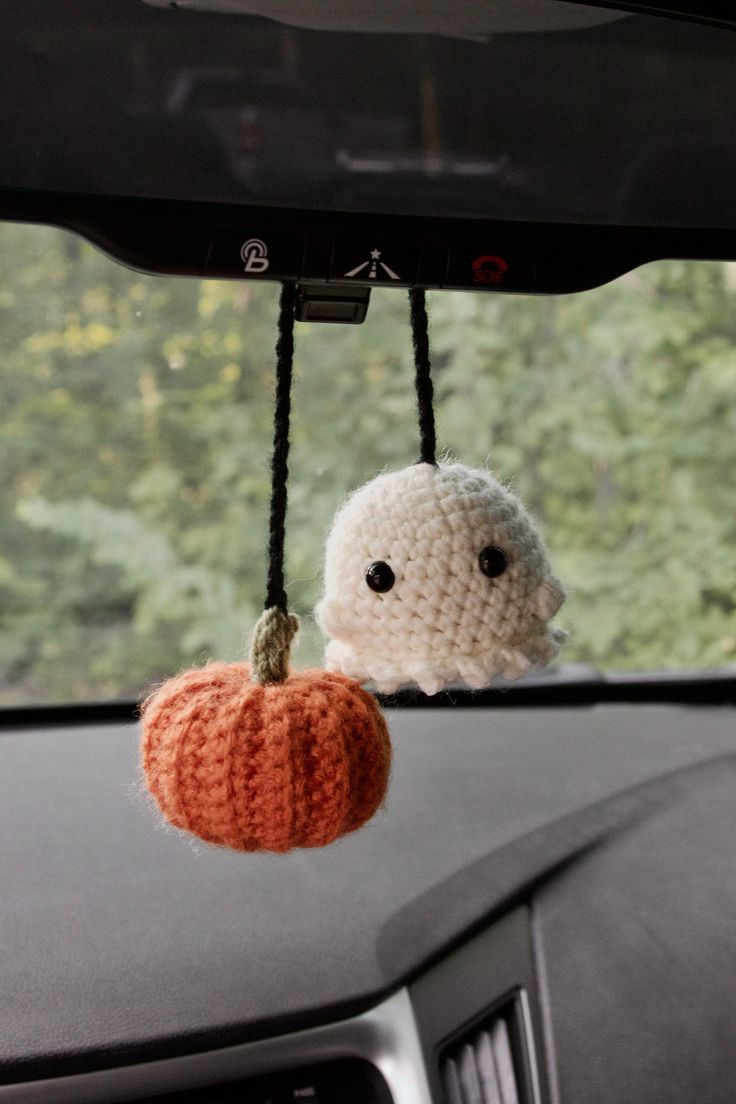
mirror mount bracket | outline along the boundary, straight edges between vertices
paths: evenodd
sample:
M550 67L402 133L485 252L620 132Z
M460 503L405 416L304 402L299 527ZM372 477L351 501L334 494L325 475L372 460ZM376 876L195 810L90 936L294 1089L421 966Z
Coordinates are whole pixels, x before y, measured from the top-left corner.
M335 284L299 283L297 287L297 299L295 309L295 316L298 321L331 323L360 324L365 320L370 298L371 287Z

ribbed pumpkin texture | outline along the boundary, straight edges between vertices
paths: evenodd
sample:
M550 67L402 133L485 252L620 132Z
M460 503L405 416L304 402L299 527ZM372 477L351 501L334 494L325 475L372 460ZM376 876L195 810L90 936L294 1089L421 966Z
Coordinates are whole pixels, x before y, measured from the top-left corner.
M297 847L320 847L362 826L378 809L386 794L391 758L389 734L378 704L354 679L321 670L294 672L282 683L263 685L252 682L248 663L214 663L165 682L143 705L142 763L148 786L167 820L208 842L243 851L285 852Z

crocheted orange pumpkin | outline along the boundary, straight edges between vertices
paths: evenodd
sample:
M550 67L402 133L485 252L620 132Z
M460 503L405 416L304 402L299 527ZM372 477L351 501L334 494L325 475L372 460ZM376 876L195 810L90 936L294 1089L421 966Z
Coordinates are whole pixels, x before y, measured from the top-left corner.
M144 702L142 761L148 787L167 820L209 842L241 851L285 852L297 847L320 847L363 825L382 803L387 787L391 756L389 736L378 703L349 676L317 670L289 673L289 653L299 620L288 611L284 574L284 548L288 469L290 396L296 285L287 281L282 287L279 318L267 581L265 608L254 629L250 663L213 663L170 680Z
M143 765L149 789L167 820L209 842L238 850L284 852L296 847L321 847L362 826L380 806L386 793L391 757L389 736L378 703L351 678L321 670L292 672L281 682L257 682L247 663L213 663L167 681L143 706Z

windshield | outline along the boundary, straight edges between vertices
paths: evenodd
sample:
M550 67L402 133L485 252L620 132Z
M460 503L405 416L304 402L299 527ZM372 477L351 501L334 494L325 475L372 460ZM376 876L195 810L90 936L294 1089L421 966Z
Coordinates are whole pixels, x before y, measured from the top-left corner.
M148 277L122 268L68 232L3 223L0 230L0 704L14 704L131 698L192 662L240 658L262 604L266 540L277 285ZM569 598L558 620L572 631L562 659L609 671L724 667L736 663L736 495L732 478L736 463L736 264L673 262L652 264L588 294L543 298L436 292L430 302L439 443L468 465L488 466L522 496L540 524ZM320 594L324 535L344 494L379 471L416 460L417 441L406 295L376 289L363 326L298 325L287 552L290 602L304 620L294 660L300 667L321 663L322 641L309 613Z

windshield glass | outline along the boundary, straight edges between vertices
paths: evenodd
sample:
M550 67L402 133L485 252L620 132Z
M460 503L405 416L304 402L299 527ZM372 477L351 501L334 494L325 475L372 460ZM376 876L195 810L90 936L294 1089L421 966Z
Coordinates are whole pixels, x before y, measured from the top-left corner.
M71 234L48 228L5 224L0 228L0 704L130 698L193 661L241 658L263 598L278 286L152 277L125 270ZM736 663L736 489L736 264L661 261L587 294L541 298L436 292L430 302L439 443L465 463L489 467L518 491L541 524L557 572L570 596L557 621L572 631L562 659L607 671L720 667ZM377 289L362 327L298 324L287 554L290 602L303 619L297 665L320 663L322 643L309 613L320 592L323 542L333 513L347 492L386 467L402 467L416 459L417 441L406 295Z

